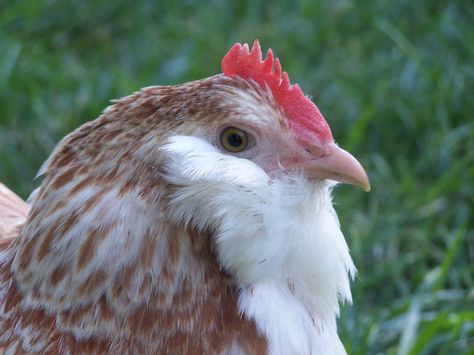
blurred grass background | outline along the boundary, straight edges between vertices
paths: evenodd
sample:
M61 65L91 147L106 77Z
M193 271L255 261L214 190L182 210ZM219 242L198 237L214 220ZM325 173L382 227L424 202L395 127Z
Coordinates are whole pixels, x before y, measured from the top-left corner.
M25 197L33 190L35 174L55 145L63 136L86 121L96 118L112 99L123 96L148 85L171 85L220 73L220 60L233 43L260 40L263 48L273 48L294 81L313 97L331 125L336 140L364 162L372 183L372 192L368 194L343 186L336 191L335 201L359 274L353 286L354 306L343 308L339 324L341 334L349 354L474 354L474 19L474 3L470 1L401 0L349 1L209 1L102 1L17 0L0 2L0 180Z

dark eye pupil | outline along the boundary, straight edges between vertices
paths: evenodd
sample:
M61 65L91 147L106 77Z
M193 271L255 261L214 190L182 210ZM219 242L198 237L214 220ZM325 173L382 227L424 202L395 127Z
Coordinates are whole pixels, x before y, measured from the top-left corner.
M241 146L243 142L242 141L242 136L238 134L234 133L228 136L227 141L229 145L236 148Z

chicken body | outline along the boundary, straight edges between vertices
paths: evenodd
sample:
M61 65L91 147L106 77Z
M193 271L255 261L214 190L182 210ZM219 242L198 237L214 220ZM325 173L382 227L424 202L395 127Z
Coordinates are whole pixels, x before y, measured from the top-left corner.
M313 156L325 157L324 149L332 146L332 137L311 146L304 145L272 91L255 81L238 76L217 75L206 79L172 87L151 87L119 100L94 121L87 123L63 139L42 168L43 181L32 202L31 209L19 237L0 246L0 348L2 352L35 353L75 353L214 354L344 354L336 329L339 299L351 301L349 280L355 270L331 202L332 181L309 177L303 165ZM225 149L221 133L230 127L248 133L248 143L243 151L231 152Z

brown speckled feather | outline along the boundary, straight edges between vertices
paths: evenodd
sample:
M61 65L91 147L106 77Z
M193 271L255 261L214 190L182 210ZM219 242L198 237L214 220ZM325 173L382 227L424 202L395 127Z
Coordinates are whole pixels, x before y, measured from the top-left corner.
M82 126L61 141L45 165L43 181L19 238L0 251L0 352L55 354L59 353L208 354L232 353L236 349L252 354L264 354L267 348L267 342L257 331L254 323L237 312L237 289L230 277L218 267L210 237L212 231L199 232L187 227L170 223L167 210L169 195L174 189L161 179L161 158L158 150L169 133L199 135L200 130L212 129L231 113L240 109L225 99L234 86L252 85L240 80L218 76L175 87L151 87L120 100L106 110L101 117ZM28 206L0 184L1 223L0 228L1 238L15 237L28 212Z

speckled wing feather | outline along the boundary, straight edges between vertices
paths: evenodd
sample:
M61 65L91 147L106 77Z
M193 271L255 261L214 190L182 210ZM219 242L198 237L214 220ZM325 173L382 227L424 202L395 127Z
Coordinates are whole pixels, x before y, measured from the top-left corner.
M266 341L257 331L255 324L241 315L237 307L238 292L229 275L222 272L213 253L208 233L172 223L167 216L169 193L174 190L161 179L160 148L166 132L186 133L193 123L180 127L174 117L182 116L186 110L201 112L207 87L225 84L229 80L218 76L203 81L175 87L152 87L120 100L96 120L86 124L63 139L44 166L42 186L32 203L31 210L19 236L0 249L0 353L83 354L119 354L123 353L154 354L261 354L266 353ZM165 105L168 96L174 98Z
M4 185L0 183L0 241L16 237L19 233L21 227L25 221L30 207L19 197Z

